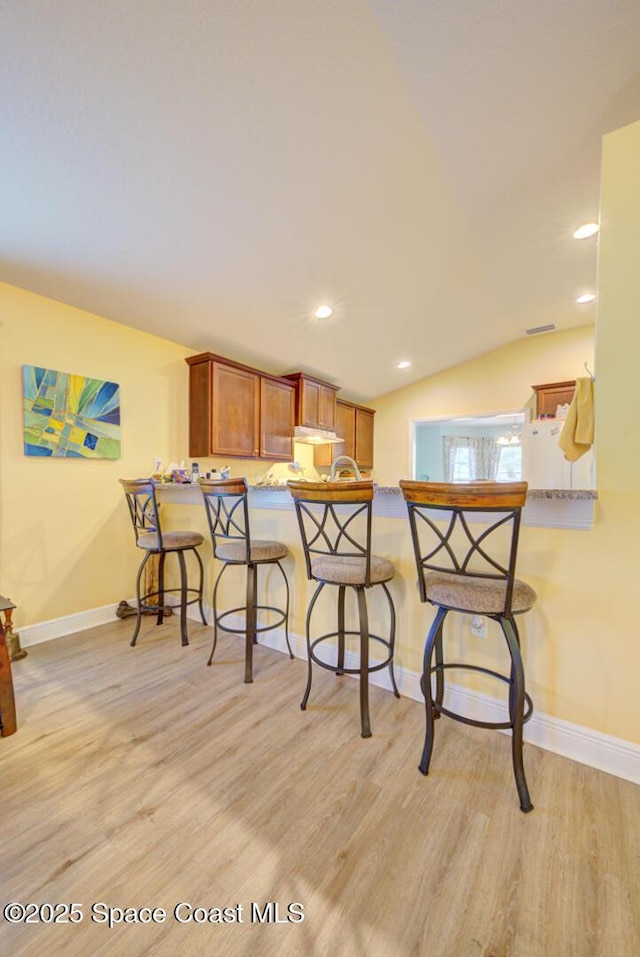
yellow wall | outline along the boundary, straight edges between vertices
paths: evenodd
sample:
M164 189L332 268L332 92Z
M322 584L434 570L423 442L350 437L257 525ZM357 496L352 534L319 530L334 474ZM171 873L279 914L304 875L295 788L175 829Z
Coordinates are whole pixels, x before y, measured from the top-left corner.
M1 425L0 438L0 592L11 597L19 606L15 619L19 627L102 606L132 595L137 557L119 478L150 474L154 455L187 455L184 443L187 419L187 367L183 359L190 351L181 346L4 284L0 284ZM122 457L118 461L28 457L23 454L21 368L24 363L119 382L121 389L122 423Z
M156 455L167 465L171 461L190 463L188 444L188 368L184 360L193 350L0 282L0 593L13 599L19 605L13 620L21 627L104 606L133 596L139 558L118 478L150 475ZM23 454L21 368L24 363L118 382L121 388L122 456L118 461L28 457ZM286 465L260 460L228 460L200 459L201 471L228 463L234 475L246 475L250 483L269 470L290 477ZM308 475L313 474L313 449L297 445L296 456L303 461Z

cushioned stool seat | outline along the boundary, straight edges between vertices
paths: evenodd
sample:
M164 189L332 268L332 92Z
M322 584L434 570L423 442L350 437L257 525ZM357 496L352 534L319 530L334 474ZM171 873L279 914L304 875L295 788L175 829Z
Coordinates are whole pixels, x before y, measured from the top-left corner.
M311 569L313 578L328 583L342 585L365 585L367 573L367 563L364 557L334 555L324 558L316 558L311 561ZM384 558L372 555L370 559L370 572L369 579L371 585L389 581L394 577L395 569L392 562Z
M506 582L465 575L461 577L450 573L431 572L424 576L426 600L434 604L454 610L474 614L499 615L504 608L506 597ZM537 598L534 588L519 579L514 579L511 607L513 613L521 613L530 610Z
M279 542L267 541L259 541L251 540L249 559L252 563L265 562L273 562L286 557L288 553L287 546ZM217 545L216 557L222 561L246 564L247 550L244 542L224 542Z
M162 534L162 546L157 533L146 533L139 535L137 544L140 548L153 551L158 551L161 547L167 550L186 548L193 548L203 544L204 538L201 534L193 532L181 531L169 531Z

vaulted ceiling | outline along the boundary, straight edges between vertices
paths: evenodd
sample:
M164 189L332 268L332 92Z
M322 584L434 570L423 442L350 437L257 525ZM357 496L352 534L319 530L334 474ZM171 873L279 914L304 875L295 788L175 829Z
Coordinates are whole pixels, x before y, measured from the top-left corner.
M640 118L640 3L636 0L368 0L49 0L2 0L0 7L0 279L203 351L212 350L275 372L306 370L334 382L362 401L522 336L526 328L552 323L562 329L595 321L596 305L576 306L574 297L595 287L597 240L576 242L570 232L583 221L598 219L600 142L603 133ZM317 320L312 311L323 301L335 307L331 320ZM400 358L413 362L403 373L395 367Z

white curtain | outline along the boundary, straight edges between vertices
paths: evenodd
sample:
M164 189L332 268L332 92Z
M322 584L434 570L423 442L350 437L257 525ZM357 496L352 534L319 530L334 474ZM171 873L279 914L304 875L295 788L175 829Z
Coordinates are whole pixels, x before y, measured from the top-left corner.
M494 438L482 437L444 436L443 441L443 459L445 482L459 481L496 480L498 470L500 447Z

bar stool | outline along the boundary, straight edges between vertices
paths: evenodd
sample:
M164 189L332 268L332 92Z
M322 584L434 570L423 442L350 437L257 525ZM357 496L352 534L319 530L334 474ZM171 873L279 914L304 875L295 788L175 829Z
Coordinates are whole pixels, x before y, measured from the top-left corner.
M511 729L513 769L522 812L532 810L523 762L523 725L533 714L533 704L525 689L525 677L516 617L532 608L537 596L529 585L515 577L515 571L521 512L526 500L527 482L452 484L400 481L400 486L407 504L421 601L433 604L437 611L426 641L421 686L425 698L426 720L425 744L419 769L424 775L428 774L434 738L434 719L442 714L469 725L485 728ZM509 675L468 663L443 662L443 624L449 611L485 616L498 622L504 635L510 657ZM508 683L508 720L491 722L472 719L444 707L444 672L454 668L478 672ZM431 674L436 678L435 700L432 691Z
M150 479L119 480L124 489L135 534L137 547L144 550L145 554L137 573L136 582L137 615L135 629L129 645L135 646L141 624L142 612L157 612L157 625L162 624L164 617L165 595L179 592L181 645L189 645L186 618L188 606L197 602L203 623L207 624L202 603L203 593L203 565L197 548L205 540L200 533L189 531L162 531L160 520L160 509L157 501L154 482ZM141 579L145 568L152 555L159 555L158 572L158 590L141 595ZM180 587L164 588L164 570L166 555L172 553L177 554L180 571ZM199 588L188 588L185 552L193 552L197 560L200 572ZM188 594L195 597L189 599Z
M290 658L294 657L290 645L288 633L289 599L289 584L280 560L288 555L287 546L279 542L253 540L250 534L248 504L248 486L245 478L232 478L220 480L212 480L201 478L199 483L203 493L212 542L214 557L223 563L215 583L213 592L214 634L212 649L207 664L211 665L216 648L218 628L230 633L245 634L245 683L253 682L253 646L257 641L257 634L277 628L284 623L286 642ZM229 566L246 566L246 604L218 614L217 605L217 592L224 574ZM284 610L273 606L258 604L257 595L258 567L273 565L278 567L283 577L286 590L286 605ZM224 623L227 618L238 613L245 613L245 628L236 628ZM276 614L276 620L266 625L258 625L258 612L271 612Z
M306 622L306 634L308 657L308 680L301 707L305 711L311 688L313 663L338 674L357 674L360 678L361 737L371 737L368 690L368 675L388 666L394 695L400 697L393 670L393 660L395 637L395 608L386 583L394 577L395 569L392 561L371 554L373 485L372 481L326 482L301 482L289 481L288 486L293 496L304 550L308 579L318 583L308 607ZM338 630L310 640L311 616L317 600L326 585L336 586L338 590ZM370 633L365 591L378 584L387 596L390 612L390 629L388 639ZM359 630L345 630L345 596L347 587L356 592L359 620ZM350 636L359 636L359 667L345 667L345 639ZM336 661L332 663L322 659L316 652L318 646L337 637ZM375 642L384 648L384 661L370 662L370 642Z

